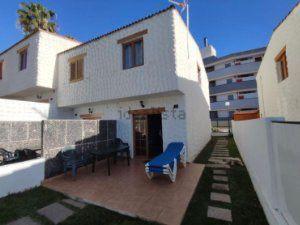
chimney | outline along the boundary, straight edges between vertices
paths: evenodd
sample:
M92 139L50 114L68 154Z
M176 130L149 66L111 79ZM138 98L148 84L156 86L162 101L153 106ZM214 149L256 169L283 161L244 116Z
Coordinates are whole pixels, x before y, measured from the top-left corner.
M204 39L204 48L207 47L208 47L208 38L206 36Z
M204 46L201 50L201 54L203 59L205 58L212 57L212 56L217 57L217 53L214 47L213 46L208 44L208 39L206 36L203 40L204 44Z

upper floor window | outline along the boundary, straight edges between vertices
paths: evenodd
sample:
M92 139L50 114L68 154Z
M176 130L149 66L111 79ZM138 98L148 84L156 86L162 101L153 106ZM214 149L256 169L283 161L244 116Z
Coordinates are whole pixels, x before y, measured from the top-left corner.
M210 96L210 102L213 103L217 101L217 96Z
M237 78L244 78L248 77L252 77L255 75L252 73L250 74L246 74L238 75Z
M216 85L216 81L210 81L209 83L209 87L215 87Z
M255 62L261 62L262 61L262 57L256 57L255 60Z
M143 44L143 40L141 37L140 39L132 41L128 43L124 43L123 46L123 69L129 69L135 67L140 66L144 64L144 57Z
M216 69L215 68L214 66L209 66L211 67L206 67L206 71L207 73L212 72Z
M2 80L3 74L3 61L0 61L0 80Z
M18 52L19 54L19 71L25 70L27 67L27 60L28 50L28 46L24 48L19 50Z
M226 63L225 66L225 68L231 67L231 63Z
M123 69L129 69L134 67L141 66L144 64L144 46L143 35L147 34L148 30L146 29L144 30L143 30L123 38L117 41L118 44L122 44L123 65Z
M232 95L228 95L228 100L234 100L234 96L231 94Z
M232 83L232 79L227 79L226 82L226 84L231 84Z
M85 54L81 55L80 55L73 58L69 59L70 71L70 82L76 82L82 80L83 80L84 74L84 58Z
M278 80L281 81L285 79L289 76L288 73L287 57L286 54L286 48L285 46L275 58L276 66L277 66Z

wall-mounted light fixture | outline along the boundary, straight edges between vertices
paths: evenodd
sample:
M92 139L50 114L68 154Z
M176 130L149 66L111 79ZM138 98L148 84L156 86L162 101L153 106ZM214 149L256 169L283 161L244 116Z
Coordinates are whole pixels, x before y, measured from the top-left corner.
M145 108L144 101L140 101L140 104L142 108Z
M179 108L178 104L174 104L173 109L178 109Z
M88 108L88 110L89 114L93 114L93 108Z

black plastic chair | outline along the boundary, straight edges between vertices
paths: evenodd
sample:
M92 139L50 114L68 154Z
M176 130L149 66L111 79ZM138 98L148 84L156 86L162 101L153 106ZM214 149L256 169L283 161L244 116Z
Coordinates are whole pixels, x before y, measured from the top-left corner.
M0 156L2 157L2 161L0 161L0 164L6 164L11 163L18 160L18 157L13 153L6 150L2 148L0 148Z
M72 173L72 176L75 178L77 174L77 169L82 166L86 166L88 162L88 158L86 154L84 154L76 149L75 146L65 146L61 151L61 158L62 156L64 174L66 175L68 169L71 169Z

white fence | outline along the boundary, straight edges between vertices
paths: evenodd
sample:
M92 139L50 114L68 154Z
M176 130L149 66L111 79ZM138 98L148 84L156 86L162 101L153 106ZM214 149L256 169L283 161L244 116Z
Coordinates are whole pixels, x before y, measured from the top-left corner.
M250 174L251 179L270 224L275 225L279 224L282 225L300 225L300 145L300 124L283 122L271 122L280 119L262 119L243 121L232 121L234 138L244 161Z
M40 159L35 159L22 162L5 165L0 167L0 198L5 196L11 193L17 193L36 186L39 186L44 179L45 167L45 158L38 158Z
M14 100L4 99L0 99L0 121L39 121L49 119L72 119L74 118L72 109L57 108L55 102L51 103L42 103L26 101Z

